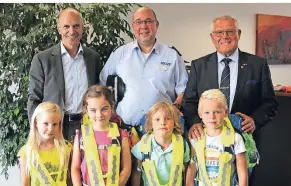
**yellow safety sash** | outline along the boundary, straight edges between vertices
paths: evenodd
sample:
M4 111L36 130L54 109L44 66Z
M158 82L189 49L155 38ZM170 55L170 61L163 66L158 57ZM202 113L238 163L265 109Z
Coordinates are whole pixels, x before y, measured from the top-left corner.
M103 178L107 178L107 186L118 186L119 175L120 157L121 148L119 144L111 144L108 148L108 171L106 175L103 175L102 171L98 152L94 134L93 127L92 123L87 114L84 114L81 127L83 140L84 149L89 177L91 185L98 186L106 186ZM111 138L112 140L116 140L120 136L117 124L110 122L109 125L109 129L107 137Z
M142 163L143 168L149 184L151 186L181 186L182 180L183 161L184 157L184 145L182 135L172 134L172 145L173 149L172 158L171 169L169 183L164 185L160 184L158 179L154 161L149 159L149 158L145 159ZM153 135L151 134L146 134L142 137L141 141L140 148L141 153L146 154L152 153L151 152L151 143Z
M39 157L38 164L35 160L33 169L31 170L31 174L35 176L35 178L38 178L39 182L40 180L40 185L47 186L67 186L67 182L66 184L67 178L68 165L70 153L67 154L67 155L65 164L63 168L59 167L59 171L55 182L45 166L41 157ZM67 148L67 152L70 152L71 150L71 145L68 145ZM37 179L34 179L30 181L32 182L32 186L36 180Z
M219 156L219 165L218 176L216 180L210 180L206 170L205 159L205 154L206 140L205 134L195 145L196 154L198 162L199 178L199 185L206 186L212 186L212 182L218 183L217 184L217 186L230 186L231 182L231 164L233 163L234 159L234 155L231 154L227 152L221 153ZM235 134L234 130L228 117L224 118L224 123L222 131L222 135L220 139L220 141L224 146L225 147L229 147L234 144ZM206 127L204 131L206 135L207 130Z

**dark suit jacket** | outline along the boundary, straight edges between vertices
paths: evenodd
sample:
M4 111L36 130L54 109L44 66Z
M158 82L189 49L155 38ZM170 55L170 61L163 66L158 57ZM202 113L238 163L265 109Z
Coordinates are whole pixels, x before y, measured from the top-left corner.
M32 61L29 76L30 79L29 84L28 102L27 105L29 121L36 107L42 102L47 101L51 101L57 103L64 111L65 103L65 86L63 69L61 53L61 48L60 43L50 48L35 55ZM99 75L102 68L102 65L100 57L98 53L82 45L83 49L83 55L86 67L88 82L88 87L99 83Z
M269 68L266 60L262 58L245 52L239 51L239 56L238 75L236 91L231 111L231 113L240 112L245 114L253 118L257 129L261 128L265 124L275 116L278 108L278 104L274 92ZM201 120L198 115L198 104L200 96L205 90L219 88L218 81L218 69L217 54L216 52L192 61L189 78L183 100L183 112L186 122L188 128L190 128L193 124L201 122Z

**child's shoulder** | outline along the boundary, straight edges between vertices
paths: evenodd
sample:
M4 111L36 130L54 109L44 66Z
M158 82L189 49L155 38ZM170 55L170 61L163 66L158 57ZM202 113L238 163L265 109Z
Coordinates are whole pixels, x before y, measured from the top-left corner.
M26 144L22 146L18 152L17 157L25 158L26 156L26 149L27 145Z
M235 143L240 141L244 139L243 138L242 135L236 132L235 133L235 137L234 135L235 139Z
M141 148L142 140L141 140L135 144L131 149L132 154L139 160L144 160L144 155L142 151L141 152ZM149 143L152 144L152 142Z

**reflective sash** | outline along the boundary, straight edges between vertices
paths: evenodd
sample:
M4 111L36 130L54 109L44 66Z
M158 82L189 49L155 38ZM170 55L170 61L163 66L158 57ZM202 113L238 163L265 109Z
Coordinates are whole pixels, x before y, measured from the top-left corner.
M154 161L150 159L149 155L151 152L151 143L153 135L151 134L146 134L141 138L140 151L146 156L147 156L142 163L143 168L149 184L151 186L181 186L182 182L182 177L184 150L184 146L183 139L181 135L172 134L172 148L173 146L172 158L171 169L169 183L164 185L160 184L158 179Z
M107 178L107 186L118 186L119 175L120 157L121 148L119 144L111 144L108 148L108 170L107 175L103 176L98 152L94 134L92 123L86 113L83 117L81 128L82 132L83 142L86 161L91 185L94 186L105 186L104 177ZM108 137L112 139L112 141L116 140L120 136L117 124L110 122L109 125Z
M31 180L32 185L37 185L36 180L37 177L41 185L46 186L67 186L67 182L66 184L67 178L68 164L70 156L71 146L72 145L67 145L67 154L66 161L63 168L59 167L60 170L59 171L55 182L45 166L41 157L39 157L38 164L35 160L34 165L34 166L31 171L31 175L35 176L36 177Z
M195 148L198 162L199 176L199 185L206 186L212 186L212 182L217 183L217 186L230 186L231 182L231 166L234 160L234 155L231 154L227 152L224 152L219 155L219 167L218 176L216 180L210 180L206 170L205 159L205 153L206 139L205 135L196 143ZM222 135L220 141L224 146L225 147L229 147L234 144L235 134L234 130L228 117L224 118L224 123L222 131ZM205 128L204 130L205 134L207 131Z

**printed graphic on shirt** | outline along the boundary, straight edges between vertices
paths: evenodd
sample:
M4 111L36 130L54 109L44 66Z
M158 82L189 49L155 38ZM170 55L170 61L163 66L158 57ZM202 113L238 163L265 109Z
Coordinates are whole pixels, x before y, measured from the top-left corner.
M218 175L219 165L219 155L216 150L212 150L208 149L206 152L206 159L205 157L206 163L206 170L208 174L210 180L212 180L216 179Z
M53 180L56 181L58 174L59 167L54 165L50 162L48 162L44 163L44 164L46 168L50 174ZM32 185L38 186L42 186L40 181L37 177L35 180L35 183Z
M59 167L59 166L52 165L52 163L51 162L47 162L46 161L45 166L50 174L51 174L52 179L55 181L56 181L57 176L58 175Z
M219 139L220 138L217 138L209 144L206 144L205 156L205 160L206 170L210 180L214 180L217 179L218 175L219 167L219 154L223 153L223 150L221 146L217 143Z

